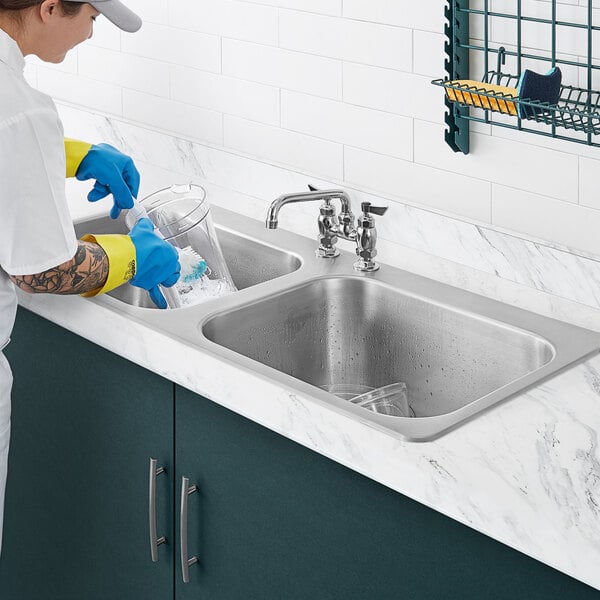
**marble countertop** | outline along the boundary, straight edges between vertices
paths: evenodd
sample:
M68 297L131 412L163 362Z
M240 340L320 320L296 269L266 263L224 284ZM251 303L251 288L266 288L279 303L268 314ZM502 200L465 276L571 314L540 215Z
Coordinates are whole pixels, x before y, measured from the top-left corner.
M290 392L282 386L152 328L121 312L118 301L109 297L87 300L77 297L32 296L20 294L20 304L78 334L295 441L588 584L600 590L600 445L600 354L581 363L521 395L503 403L430 442L412 444ZM395 258L396 266L573 323L600 331L600 310L412 249ZM74 218L106 212L106 205L89 205L81 200L77 184L72 189ZM385 256L384 243L380 256Z

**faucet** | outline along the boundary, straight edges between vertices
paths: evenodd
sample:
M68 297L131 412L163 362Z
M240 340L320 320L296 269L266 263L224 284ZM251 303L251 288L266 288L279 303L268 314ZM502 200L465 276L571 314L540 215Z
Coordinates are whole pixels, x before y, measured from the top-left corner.
M284 205L295 202L322 201L318 222L319 235L318 239L319 245L315 255L321 258L333 258L339 255L339 251L335 244L339 237L356 243L356 253L360 259L353 265L357 271L377 271L381 266L373 260L377 253L376 246L377 234L374 220L371 215L382 215L387 211L387 207L373 207L369 201L361 203L362 213L355 224L355 218L352 212L350 198L346 191L336 189L326 190L319 190L313 186L309 185L309 191L286 194L282 195L272 202L268 210L266 222L266 227L275 230L278 226L278 218L279 212ZM341 213L337 216L335 207L331 202L339 198L341 205Z

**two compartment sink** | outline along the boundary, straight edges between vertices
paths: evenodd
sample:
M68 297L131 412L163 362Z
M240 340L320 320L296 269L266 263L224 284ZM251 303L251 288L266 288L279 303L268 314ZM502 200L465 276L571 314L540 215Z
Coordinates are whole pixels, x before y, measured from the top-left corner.
M345 251L336 260L315 258L313 241L286 232L265 230L262 224L213 206L213 215L221 244L239 292L225 298L174 311L143 310L151 326L157 326L191 343L272 381L276 381L290 391L414 442L431 439L490 407L533 386L600 349L600 334L523 310L385 265L378 273L358 274L352 268L355 256ZM398 382L406 382L413 418L393 417L368 411L322 389L335 384L364 385L375 388ZM148 306L144 292L125 285L114 296L136 307ZM95 233L116 232L115 223L105 219L79 224L77 232L91 231Z

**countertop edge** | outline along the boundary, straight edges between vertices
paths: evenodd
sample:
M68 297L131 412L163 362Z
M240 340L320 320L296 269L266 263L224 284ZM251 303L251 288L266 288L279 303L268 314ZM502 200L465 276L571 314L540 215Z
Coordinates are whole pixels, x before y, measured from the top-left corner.
M600 580L589 572L581 572L513 540L509 536L471 520L468 514L443 502L435 503L418 489L427 489L427 482L416 485L417 479L431 477L413 462L417 455L428 455L427 446L438 446L438 441L419 443L404 442L365 423L356 422L334 411L306 400L272 381L266 381L256 374L246 373L241 376L239 367L197 348L193 348L181 341L120 314L102 304L101 300L87 300L77 297L33 296L19 293L19 302L22 306L68 330L170 380L343 465L492 538L600 590ZM199 376L193 365L200 359L204 369L212 374L207 377ZM226 374L235 373L236 377L223 377L227 384L216 383L219 372ZM393 457L386 461L378 461L377 454ZM361 448L360 441L369 440L369 449ZM185 351L186 361L178 361L176 356ZM243 404L234 395L244 392ZM373 440L377 440L378 448L373 449ZM410 448L420 448L424 451L413 452ZM461 432L447 434L456 438ZM170 357L169 364L165 364L165 355ZM471 423L463 427L477 427ZM411 485L399 484L409 481Z

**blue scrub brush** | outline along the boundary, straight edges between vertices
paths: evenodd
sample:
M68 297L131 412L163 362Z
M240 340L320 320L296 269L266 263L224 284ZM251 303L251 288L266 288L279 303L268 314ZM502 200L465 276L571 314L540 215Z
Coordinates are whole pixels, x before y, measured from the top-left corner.
M206 261L192 248L188 246L182 249L178 249L181 268L180 277L176 285L183 306L191 306L209 300L222 297L236 291L235 285L229 283L226 279L217 277L211 270ZM213 280L208 276L213 275Z
M203 277L207 273L208 267L206 262L194 249L189 246L182 249L178 249L181 268L180 278L178 284L193 285Z

